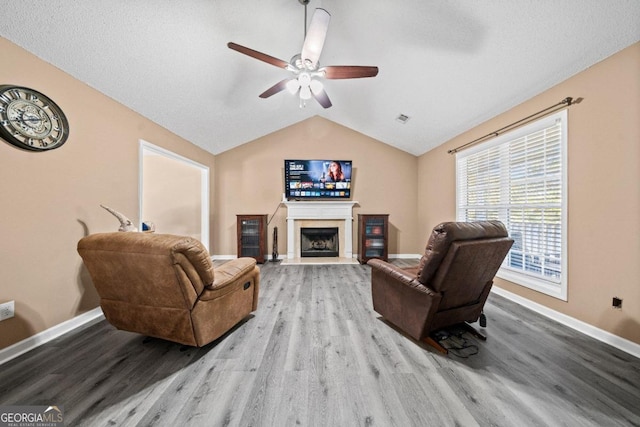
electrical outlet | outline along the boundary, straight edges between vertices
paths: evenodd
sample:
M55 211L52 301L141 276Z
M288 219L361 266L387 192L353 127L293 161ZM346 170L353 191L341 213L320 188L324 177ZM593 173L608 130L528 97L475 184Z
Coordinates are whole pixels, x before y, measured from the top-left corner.
M612 307L616 309L622 309L622 299L617 297L613 297L612 303Z
M0 304L0 321L8 319L14 317L15 313L15 303L14 301L10 301L5 303Z

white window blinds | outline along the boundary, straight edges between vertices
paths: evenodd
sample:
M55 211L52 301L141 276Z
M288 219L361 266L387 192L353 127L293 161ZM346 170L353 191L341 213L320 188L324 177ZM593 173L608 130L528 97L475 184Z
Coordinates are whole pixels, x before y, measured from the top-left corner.
M566 184L566 114L565 110L498 137L491 141L458 153L456 158L457 168L457 215L459 221L473 221L489 219L497 219L504 223L515 242L501 269L501 277L566 300L566 208L565 188Z

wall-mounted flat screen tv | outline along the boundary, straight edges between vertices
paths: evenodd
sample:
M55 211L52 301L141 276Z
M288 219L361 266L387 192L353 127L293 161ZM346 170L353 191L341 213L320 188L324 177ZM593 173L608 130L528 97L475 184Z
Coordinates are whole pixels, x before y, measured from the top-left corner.
M348 160L285 160L285 197L289 200L330 199L347 199L351 198L352 174L352 161Z

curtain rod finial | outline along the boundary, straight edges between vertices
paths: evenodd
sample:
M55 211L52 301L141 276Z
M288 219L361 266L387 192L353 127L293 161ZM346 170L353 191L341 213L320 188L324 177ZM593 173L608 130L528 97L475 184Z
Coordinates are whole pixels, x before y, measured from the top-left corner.
M566 104L569 106L580 103L583 99L582 97L577 98L574 100L575 99L571 97L567 97L560 103Z

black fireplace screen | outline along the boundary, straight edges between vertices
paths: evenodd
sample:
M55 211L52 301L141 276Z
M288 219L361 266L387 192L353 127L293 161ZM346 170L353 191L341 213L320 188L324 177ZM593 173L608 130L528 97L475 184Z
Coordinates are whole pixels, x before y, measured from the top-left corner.
M338 232L338 227L324 227L322 228L301 228L300 233L300 239L301 257L339 257Z

